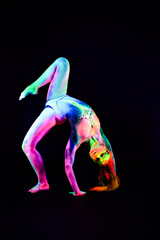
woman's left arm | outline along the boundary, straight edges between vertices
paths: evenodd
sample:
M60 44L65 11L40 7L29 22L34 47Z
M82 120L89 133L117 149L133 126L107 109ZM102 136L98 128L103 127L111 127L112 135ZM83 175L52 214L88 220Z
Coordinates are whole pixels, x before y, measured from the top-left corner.
M75 175L72 167L74 162L76 150L78 149L78 145L76 139L77 138L76 134L72 131L71 137L70 138L67 144L65 151L65 170L67 177L74 192L69 192L75 196L85 195L85 192L80 191L80 189L77 183Z

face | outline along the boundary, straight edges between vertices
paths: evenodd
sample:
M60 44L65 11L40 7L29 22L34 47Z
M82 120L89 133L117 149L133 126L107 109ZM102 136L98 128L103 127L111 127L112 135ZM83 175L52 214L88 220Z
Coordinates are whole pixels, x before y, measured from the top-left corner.
M111 153L106 147L102 146L97 146L99 147L92 148L90 152L90 155L94 162L99 164L100 165L107 165L110 159L111 157L112 159L112 155Z

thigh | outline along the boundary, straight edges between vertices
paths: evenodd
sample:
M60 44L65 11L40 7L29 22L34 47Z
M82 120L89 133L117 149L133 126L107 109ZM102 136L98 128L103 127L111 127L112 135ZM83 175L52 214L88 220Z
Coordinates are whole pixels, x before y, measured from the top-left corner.
M51 99L60 97L64 95L66 95L67 91L68 82L69 72L69 63L67 59L63 58L60 58L55 62L56 66L56 70L54 74L54 76L50 84L47 95L47 101Z
M24 142L27 141L29 144L29 142L35 145L39 142L42 138L52 127L56 125L56 114L54 110L50 108L45 108L41 113L39 116L32 125L27 133L25 137Z

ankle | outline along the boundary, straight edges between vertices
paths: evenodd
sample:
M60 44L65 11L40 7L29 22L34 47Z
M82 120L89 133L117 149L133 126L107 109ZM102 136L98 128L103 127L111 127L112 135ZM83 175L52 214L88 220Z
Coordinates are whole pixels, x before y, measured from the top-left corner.
M38 180L38 184L42 186L43 185L49 185L47 180L45 179L40 179L42 180Z

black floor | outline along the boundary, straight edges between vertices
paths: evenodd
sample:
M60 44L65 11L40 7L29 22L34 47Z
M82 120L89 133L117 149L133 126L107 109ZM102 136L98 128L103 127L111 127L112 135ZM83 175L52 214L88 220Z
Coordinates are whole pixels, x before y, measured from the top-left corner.
M158 200L153 190L151 191L136 189L138 190L126 188L123 184L120 188L112 192L104 192L100 193L94 192L87 192L86 196L76 197L68 194L68 192L62 187L52 188L48 191L40 192L36 194L30 194L24 191L16 189L12 192L5 191L2 196L1 213L1 239L68 239L98 239L102 237L105 239L115 239L119 238L124 239L144 239L149 237L152 239L158 239L159 233L158 212Z
M87 239L96 240L101 238L106 239L147 239L159 239L160 235L159 224L159 170L160 166L158 161L152 159L152 162L138 159L134 162L128 153L129 158L124 161L120 159L117 163L117 173L120 178L121 183L120 188L110 192L91 192L86 190L93 185L91 184L96 184L97 177L92 166L92 161L86 161L85 170L82 163L75 162L74 168L79 185L82 191L87 191L86 195L78 197L69 194L71 188L67 179L63 166L53 165L48 161L46 167L50 190L41 192L34 194L29 193L26 191L35 185L37 180L32 168L22 157L13 162L8 169L7 162L3 168L0 176L1 188L0 221L0 239L34 240L67 239L79 239L77 240ZM77 157L77 159L81 159L81 151ZM82 148L82 154L86 150ZM11 157L7 159L14 160Z

